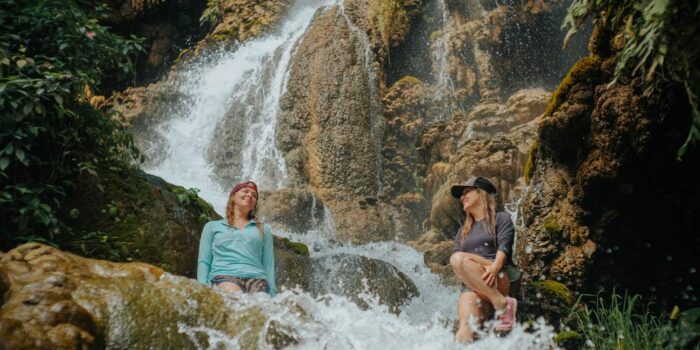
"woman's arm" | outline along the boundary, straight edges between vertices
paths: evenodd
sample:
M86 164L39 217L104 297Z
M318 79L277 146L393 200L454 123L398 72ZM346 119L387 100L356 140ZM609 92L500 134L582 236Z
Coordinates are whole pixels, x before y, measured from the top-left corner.
M276 296L276 287L275 264L274 245L272 233L270 228L266 225L264 236L264 244L262 258L263 267L266 273L269 290L269 294L272 296Z
M487 268L481 278L489 285L495 285L499 273L507 261L511 253L514 237L515 229L509 214L504 212L497 213L496 224L496 234L498 246L494 262Z
M203 284L210 284L208 277L211 268L212 258L212 250L213 234L211 228L211 221L204 226L200 239L197 267L197 281Z
M498 247L497 246L498 252L503 252L507 257L511 256L515 233L515 229L509 213L503 212L497 213L496 227L496 231Z

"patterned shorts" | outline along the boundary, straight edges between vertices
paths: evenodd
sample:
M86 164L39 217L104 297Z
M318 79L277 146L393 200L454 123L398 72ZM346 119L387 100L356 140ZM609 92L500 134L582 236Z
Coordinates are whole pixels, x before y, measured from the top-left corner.
M268 293L268 282L264 279L246 278L248 279L233 276L223 275L216 275L211 281L214 286L215 286L223 282L228 282L233 283L240 287L244 293L263 292Z

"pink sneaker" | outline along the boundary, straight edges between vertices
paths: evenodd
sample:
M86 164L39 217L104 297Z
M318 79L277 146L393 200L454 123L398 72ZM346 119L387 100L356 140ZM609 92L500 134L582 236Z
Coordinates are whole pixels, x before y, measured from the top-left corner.
M516 318L517 306L517 300L510 297L506 297L506 311L497 316L498 322L494 329L497 331L507 331L511 330Z

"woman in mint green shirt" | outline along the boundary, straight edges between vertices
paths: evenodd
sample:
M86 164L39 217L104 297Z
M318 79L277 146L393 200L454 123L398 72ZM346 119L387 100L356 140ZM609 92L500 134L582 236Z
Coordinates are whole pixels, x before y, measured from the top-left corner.
M201 283L218 287L230 292L267 292L273 297L276 293L275 266L274 250L272 233L269 226L262 223L256 216L257 198L257 187L255 183L250 181L237 184L231 191L227 205L225 219L208 222L204 227L200 240L197 274L197 280Z

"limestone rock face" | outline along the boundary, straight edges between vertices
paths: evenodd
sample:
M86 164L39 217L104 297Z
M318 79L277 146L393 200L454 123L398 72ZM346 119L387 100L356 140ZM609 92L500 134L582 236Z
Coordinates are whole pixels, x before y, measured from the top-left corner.
M29 243L16 248L0 257L0 290L3 296L0 311L0 347L15 349L178 348L187 349L216 342L203 334L194 337L195 329L210 329L228 337L238 337L241 348L271 347L278 348L292 344L295 340L287 327L277 327L276 321L264 322L268 316L259 305L238 302L239 295L227 296L194 281L170 275L151 265L136 263L121 264L83 258L38 243ZM292 312L283 306L275 312Z
M285 159L292 184L308 184L314 193L331 209L340 239L357 239L354 234L362 232L363 237L376 240L387 238L389 221L386 214L377 209L376 197L380 190L379 144L382 124L372 96L372 77L366 67L366 47L362 41L366 39L340 11L339 7L333 7L317 16L299 45L289 73L287 91L281 103L282 111L279 117L277 144ZM356 220L363 217L370 217L367 221Z
M407 276L389 263L379 260L357 255L343 254L334 254L313 259L313 275L312 292L318 295L329 293L345 296L362 307L368 307L367 302L360 297L363 291L371 295L378 295L380 303L387 305L394 312L398 313L400 306L412 298L419 295L417 288Z

